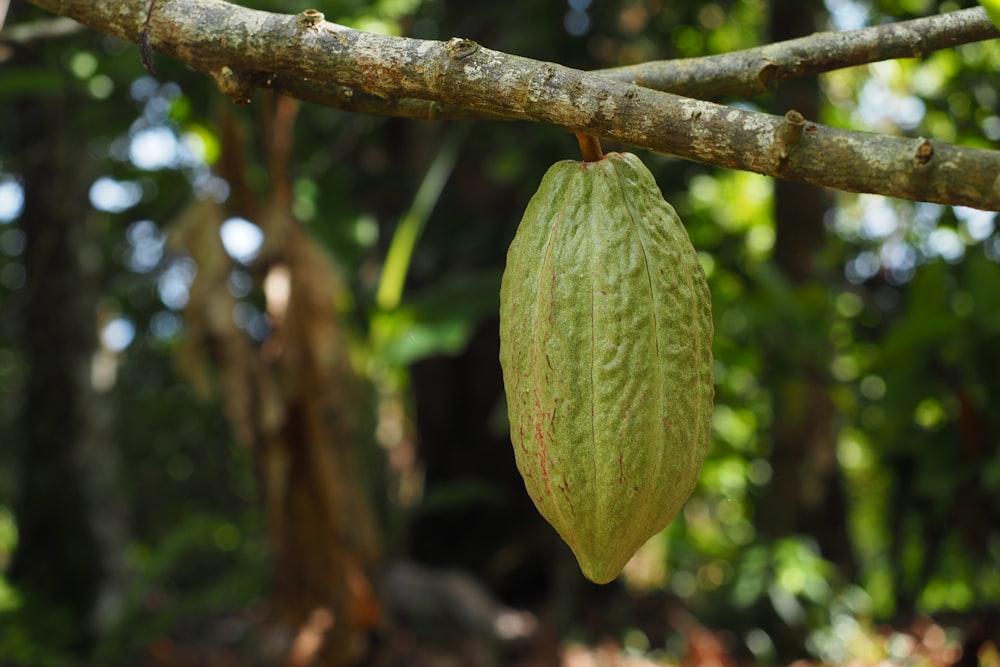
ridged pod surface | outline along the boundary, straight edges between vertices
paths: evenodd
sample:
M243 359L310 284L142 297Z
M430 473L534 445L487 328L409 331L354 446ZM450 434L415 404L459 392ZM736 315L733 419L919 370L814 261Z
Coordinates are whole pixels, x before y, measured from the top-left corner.
M629 153L611 153L593 162L562 161L551 166L531 199L509 250L501 287L500 352L515 461L536 508L570 546L586 578L603 584L616 578L637 549L672 520L696 485L708 446L713 399L711 298L701 264L681 222L638 157Z

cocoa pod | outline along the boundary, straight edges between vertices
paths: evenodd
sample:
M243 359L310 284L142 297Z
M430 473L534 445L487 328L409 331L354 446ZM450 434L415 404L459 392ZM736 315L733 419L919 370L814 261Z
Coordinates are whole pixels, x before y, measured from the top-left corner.
M510 247L501 287L500 352L515 461L536 508L572 549L586 578L600 584L615 579L638 548L673 519L695 487L709 444L713 398L711 298L703 269L683 225L638 157L629 153L611 153L592 162L560 161L549 169L529 204Z

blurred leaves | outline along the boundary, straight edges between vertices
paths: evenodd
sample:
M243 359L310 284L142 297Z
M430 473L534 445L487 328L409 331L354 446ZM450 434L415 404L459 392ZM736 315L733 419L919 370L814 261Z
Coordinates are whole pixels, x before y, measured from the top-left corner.
M477 322L495 313L498 307L500 274L493 272L488 274L454 277L443 280L431 290L408 297L404 304L389 312L377 311L372 315L371 327L374 340L378 341L378 355L383 362L395 367L405 367L423 358L439 355L456 354L464 348Z
M979 0L979 3L986 11L993 23L1000 27L1000 3L996 0Z

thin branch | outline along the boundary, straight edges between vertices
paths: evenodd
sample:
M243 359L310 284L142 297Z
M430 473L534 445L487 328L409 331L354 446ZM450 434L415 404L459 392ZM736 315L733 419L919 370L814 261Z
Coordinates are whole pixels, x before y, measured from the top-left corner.
M823 32L800 38L724 54L677 60L659 61L603 70L601 74L646 87L691 97L709 98L732 94L754 95L766 92L787 80L885 60L921 56L931 52L967 43L1000 37L1000 32L980 7L917 19L841 32Z
M13 25L0 29L0 43L15 44L21 46L26 46L37 42L62 38L78 34L84 30L84 26L76 21L69 18L50 18Z
M1000 210L1000 152L960 147L927 139L907 139L831 128L792 117L759 113L660 92L604 76L489 50L469 40L427 41L364 33L324 21L315 9L292 16L247 9L219 0L169 0L157 6L149 26L155 48L211 75L221 90L239 102L249 101L255 88L265 86L314 101L328 93L369 106L382 99L388 112L404 108L407 116L419 105L432 117L435 110L464 109L481 116L539 121L563 127L569 130L714 165L850 191L876 193L908 199ZM136 42L145 20L142 3L123 0L33 0L39 6L77 19L101 31Z

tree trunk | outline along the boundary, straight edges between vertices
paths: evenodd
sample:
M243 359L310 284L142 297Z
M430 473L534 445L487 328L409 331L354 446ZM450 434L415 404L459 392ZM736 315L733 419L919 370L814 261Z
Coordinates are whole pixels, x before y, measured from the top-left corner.
M293 228L283 254L291 268L291 296L286 320L277 322L269 351L279 351L270 366L283 380L284 419L276 433L262 432L255 451L267 511L273 564L271 603L276 621L296 628L301 641L315 634L325 639L313 658L293 647L286 665L351 665L367 654L366 635L378 623L380 612L372 581L378 553L376 527L360 456L363 438L359 425L366 407L363 383L353 374L341 322L329 306L331 292L336 292L336 281L322 254L298 227Z
M847 527L846 499L836 457L836 428L833 405L829 397L829 351L825 335L790 331L788 335L802 335L801 343L771 351L779 365L773 378L781 386L774 386L773 479L770 496L763 501L769 525L761 527L774 537L798 533L817 535L822 555L837 564L848 578L854 569ZM793 291L814 289L817 281L826 280L818 272L815 263L824 241L824 216L829 205L821 188L778 179L775 183L775 217L776 231L774 259ZM775 0L771 5L770 39L787 40L816 32L816 18L821 12L821 3L793 0ZM818 84L813 77L786 82L774 94L774 112L778 114L794 109L810 121L817 120L820 105ZM801 351L803 359L788 360L788 349ZM817 329L821 323L808 323Z
M292 217L288 173L295 102L287 97L265 102L263 137L272 183L266 199L259 202L242 180L246 161L243 142L235 120L227 111L221 114L224 153L219 169L234 189L226 210L209 200L193 203L173 226L172 244L192 256L199 268L185 313L188 341L178 361L197 390L208 391L218 370L217 387L225 401L228 419L236 435L253 452L267 518L271 563L270 610L275 626L288 633L291 643L285 666L323 665L333 667L352 664L366 655L365 637L379 620L380 611L372 581L378 558L378 534L362 459L366 415L371 409L365 386L352 367L342 314L337 306L345 289L333 262ZM220 241L219 225L233 213L244 216L262 227L266 241L253 271L261 278L271 334L261 345L254 342L236 324L231 314L236 303L227 286L232 264Z
M123 505L102 493L113 487L118 468L114 442L107 434L111 424L111 404L92 381L92 363L97 349L98 273L102 265L87 193L94 169L73 110L81 104L68 86L58 93L20 99L14 114L19 125L7 135L14 139L15 166L24 184L24 205L19 223L25 235L25 284L18 294L22 316L21 342L27 373L18 449L18 486L15 508L19 542L10 571L11 582L24 594L23 619L41 644L59 650L86 651L102 619L106 621L120 591L108 589L108 582L121 583L124 533Z

